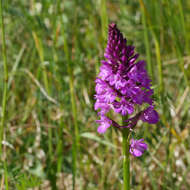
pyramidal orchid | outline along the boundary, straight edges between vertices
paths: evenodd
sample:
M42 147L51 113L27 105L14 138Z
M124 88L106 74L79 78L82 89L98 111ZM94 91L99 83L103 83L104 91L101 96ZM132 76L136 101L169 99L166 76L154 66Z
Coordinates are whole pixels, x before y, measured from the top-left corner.
M158 122L159 118L158 114L154 108L154 103L152 98L153 92L151 88L151 81L147 73L146 69L146 65L145 61L141 60L136 61L139 55L134 51L135 47L131 45L127 45L127 41L117 27L115 23L110 23L108 31L108 39L107 46L104 53L104 57L105 59L101 61L102 64L100 68L100 71L95 81L96 83L95 91L96 91L95 99L96 101L94 107L98 112L98 116L101 118L96 122L99 124L98 131L100 133L105 133L111 125L112 126L122 131L123 135L123 148L126 150L123 150L124 156L124 183L125 189L129 189L129 168L129 151L133 156L137 157L141 156L147 148L147 144L144 143L144 139L134 140L136 139L130 139L130 134L133 129L136 125L139 120L146 122L150 124L154 124ZM123 119L122 125L120 125L115 121L107 116L111 110L117 114L121 115Z

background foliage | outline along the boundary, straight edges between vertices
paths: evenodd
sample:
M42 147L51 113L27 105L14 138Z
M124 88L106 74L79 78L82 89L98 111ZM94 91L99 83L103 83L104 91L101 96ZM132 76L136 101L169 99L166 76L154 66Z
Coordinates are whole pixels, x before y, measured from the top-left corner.
M61 189L92 190L96 189L111 190L122 189L122 172L121 135L115 131L110 129L103 136L98 134L95 122L97 115L93 110L94 81L98 72L106 43L108 23L115 21L130 43L136 45L136 51L140 53L140 59L145 59L155 92L156 107L160 115L160 122L156 125L144 125L138 123L137 136L143 136L149 146L149 150L140 158L131 158L132 189L137 190L190 190L190 98L189 94L190 66L190 1L186 0L100 0L46 0L42 1L32 0L4 0L3 5L9 77L8 82L7 108L3 146L3 153L0 165L0 189ZM0 56L0 100L3 95L3 63L2 56ZM75 188L72 186L75 181Z

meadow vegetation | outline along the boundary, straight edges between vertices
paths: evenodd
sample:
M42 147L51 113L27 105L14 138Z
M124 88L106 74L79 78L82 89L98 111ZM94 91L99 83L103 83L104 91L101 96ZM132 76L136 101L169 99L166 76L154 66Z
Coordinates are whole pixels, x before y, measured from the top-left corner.
M106 45L108 24L114 21L128 40L128 44L136 45L136 50L140 55L140 59L146 60L147 68L153 84L156 109L161 117L157 125L150 125L139 122L137 128L137 137L143 137L148 144L148 151L140 158L131 157L131 182L133 190L190 190L190 184L190 35L190 0L184 0L46 0L42 1L34 0L3 0L2 8L4 16L4 25L6 48L6 55L3 49L2 32L0 38L0 98L2 102L6 86L6 111L4 116L3 113L4 104L0 105L1 119L1 132L0 190L51 189L56 190L117 190L122 189L122 154L121 135L113 129L109 129L104 136L97 133L97 126L95 122L98 118L94 108L95 81ZM6 81L3 63L7 60L8 79Z

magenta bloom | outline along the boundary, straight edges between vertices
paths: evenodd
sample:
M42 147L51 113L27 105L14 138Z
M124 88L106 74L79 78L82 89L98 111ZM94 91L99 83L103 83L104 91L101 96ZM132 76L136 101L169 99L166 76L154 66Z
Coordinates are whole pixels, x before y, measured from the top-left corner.
M100 120L95 121L100 124L98 128L98 132L101 133L103 133L107 130L108 126L109 128L112 123L112 121L108 118L102 115Z
M137 140L131 139L130 152L133 156L138 157L142 156L142 154L146 151L148 147L146 143L144 143L144 139L141 139Z
M156 124L159 120L159 116L157 112L155 111L153 106L149 106L146 110L145 109L141 115L140 119L145 122L147 122L151 124Z
M150 124L154 124L158 122L159 116L157 112L155 111L152 97L153 91L151 88L151 80L150 80L146 70L146 65L145 61L141 60L137 61L138 55L134 50L134 46L128 45L126 40L121 33L115 24L113 23L109 25L107 46L104 53L104 57L105 59L101 61L102 64L100 68L100 72L95 81L96 83L95 92L96 90L94 110L98 110L98 114L101 119L96 121L99 125L98 130L99 133L105 133L106 131L111 125L121 130L124 128L130 128L130 132L134 129L139 119ZM143 139L137 140L132 139L130 147L130 153L137 157L142 155L147 148L147 144L145 144ZM124 122L124 126L120 126L117 122L108 117L107 114L111 110L115 111L114 112L123 116L130 115L134 114ZM142 105L144 104L149 105L142 111ZM137 114L136 109L138 107L140 111Z
M105 60L100 61L102 64L100 68L100 72L98 76L95 81L97 86L95 87L96 93L95 97L96 101L94 106L95 110L99 110L98 115L102 118L98 122L100 125L97 132L104 133L109 126L113 123L108 121L106 115L110 110L111 110L123 116L133 114L135 110L136 105L140 106L145 103L150 105L142 114L138 119L151 124L156 123L159 119L158 113L154 110L153 101L151 97L154 91L151 88L151 81L149 78L145 67L146 65L145 61L137 61L138 55L139 54L135 54L134 47L135 46L127 45L127 40L126 40L118 29L115 23L109 24L108 41L107 46L104 54Z

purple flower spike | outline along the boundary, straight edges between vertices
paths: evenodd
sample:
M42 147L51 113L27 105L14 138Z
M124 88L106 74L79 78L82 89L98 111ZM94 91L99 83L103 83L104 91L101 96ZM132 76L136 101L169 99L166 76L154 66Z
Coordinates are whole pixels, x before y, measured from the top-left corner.
M153 106L149 106L146 110L142 112L140 119L144 122L148 122L150 124L156 124L159 120L159 116L157 112L155 111Z
M141 139L137 140L131 139L130 152L133 156L138 157L142 156L142 154L146 151L148 147L146 143L144 143L144 139Z
M106 117L106 114L111 110L123 116L134 114L136 106L140 106L145 103L151 105L148 109L143 112L142 116L135 120L136 123L129 124L134 127L136 124L139 118L143 121L150 123L150 124L158 122L158 115L153 106L153 101L151 97L153 95L153 91L151 88L151 81L148 76L146 69L146 62L141 60L137 61L139 55L135 53L135 47L127 44L127 41L117 27L115 23L110 23L108 31L108 39L107 46L105 50L104 55L105 59L101 61L102 64L100 68L100 72L95 80L96 84L95 90L96 90L94 109L99 111L98 115L101 116L101 120L97 121L100 125L98 129L98 133L104 133L106 130L113 122ZM116 123L114 120L115 125L116 127Z

